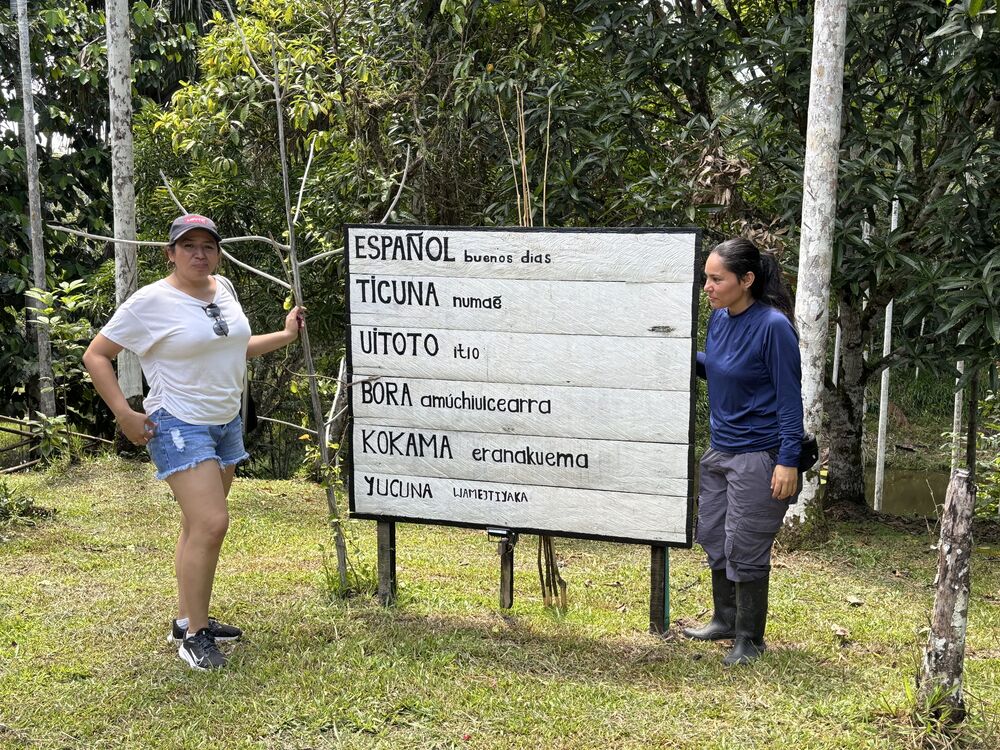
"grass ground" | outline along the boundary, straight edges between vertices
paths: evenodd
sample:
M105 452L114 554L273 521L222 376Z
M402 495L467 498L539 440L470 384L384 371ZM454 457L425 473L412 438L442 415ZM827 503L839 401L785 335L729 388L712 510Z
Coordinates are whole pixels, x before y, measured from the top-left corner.
M149 467L104 458L54 474L18 475L10 483L58 513L38 526L0 530L0 748L440 748L916 748L924 735L906 719L930 607L936 555L932 534L856 524L834 524L830 540L814 550L776 553L766 658L749 668L724 669L722 646L648 635L648 548L567 540L556 541L571 601L564 617L543 609L537 589L533 537L518 545L515 608L498 610L496 549L481 532L411 525L398 526L399 605L385 610L368 597L342 601L329 598L322 547L328 541L322 492L299 481L237 481L232 498L232 524L218 578L212 612L248 631L225 671L208 675L187 670L166 642L174 587L171 569L178 514L164 484L153 481ZM979 548L974 558L965 684L971 719L949 742L954 746L997 748L1000 707L1000 549ZM709 577L696 550L671 550L671 615L673 627L705 617ZM360 566L373 567L375 552L373 523L349 523Z

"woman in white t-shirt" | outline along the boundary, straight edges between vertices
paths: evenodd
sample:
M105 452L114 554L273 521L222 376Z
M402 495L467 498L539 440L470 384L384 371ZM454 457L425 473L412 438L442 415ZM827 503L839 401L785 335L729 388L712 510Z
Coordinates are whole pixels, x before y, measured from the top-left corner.
M157 469L157 479L166 479L182 511L182 527L176 550L175 569L178 586L178 618L173 621L168 641L179 642L178 653L191 667L202 670L223 667L227 661L215 643L240 639L242 630L209 617L208 610L217 561L228 526L227 496L238 463L249 458L243 446L240 408L247 358L259 356L295 341L302 324L302 310L296 306L287 314L283 330L255 337L229 282L214 274L220 260L220 236L214 223L203 215L189 214L177 218L171 225L166 257L173 270L168 276L138 290L119 309L91 343L83 359L100 396L114 413L121 431L135 445L146 446ZM149 387L141 412L131 409L117 382L112 361L124 348L136 352Z

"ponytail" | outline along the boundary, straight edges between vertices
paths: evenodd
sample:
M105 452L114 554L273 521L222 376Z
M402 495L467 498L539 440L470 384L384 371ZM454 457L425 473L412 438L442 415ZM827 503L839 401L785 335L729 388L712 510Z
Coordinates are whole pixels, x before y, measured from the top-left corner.
M761 254L760 261L760 274L756 276L750 290L754 298L777 309L786 315L794 325L794 304L787 286L784 282L781 270L773 256L769 254Z

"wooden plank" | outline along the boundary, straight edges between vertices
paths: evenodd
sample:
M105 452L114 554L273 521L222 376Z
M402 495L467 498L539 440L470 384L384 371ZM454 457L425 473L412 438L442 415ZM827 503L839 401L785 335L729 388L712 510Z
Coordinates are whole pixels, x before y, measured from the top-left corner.
M540 485L679 496L688 493L688 444L613 441L448 431L435 431L377 425L366 420L355 420L353 428L353 451L355 471L386 472L413 476L481 480L491 482Z
M662 390L682 390L690 387L694 356L690 339L657 339L625 337L515 333L351 326L351 352L355 371L398 377L506 383L521 383Z
M541 231L520 232L500 229L487 231L459 230L448 228L396 228L383 226L351 227L347 228L346 243L348 266L352 276L360 274L486 278L648 282L693 282L697 232L569 231Z
M363 275L351 278L351 321L354 325L542 333L637 336L680 338L691 336L692 288L691 283L659 283L591 282L380 276Z
M572 534L655 544L686 544L687 496L671 496L496 483L383 474L357 470L353 476L352 514L375 515L416 521L503 528L530 533Z
M351 391L352 409L355 419L393 426L544 436L673 443L687 443L690 433L689 418L691 399L688 383L679 391L648 391L608 388L587 388L426 380L385 377L375 381L367 379L374 373L360 371L354 373Z

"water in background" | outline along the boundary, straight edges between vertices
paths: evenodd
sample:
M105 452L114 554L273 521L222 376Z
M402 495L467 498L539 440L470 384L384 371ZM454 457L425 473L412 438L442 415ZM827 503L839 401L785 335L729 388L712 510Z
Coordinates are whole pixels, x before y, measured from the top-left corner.
M887 469L885 475L882 512L893 515L935 517L939 516L939 509L944 503L949 477L947 472L900 470ZM875 479L874 467L865 471L866 498L869 506L873 506Z

